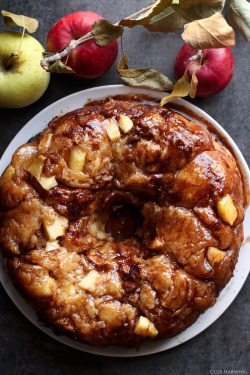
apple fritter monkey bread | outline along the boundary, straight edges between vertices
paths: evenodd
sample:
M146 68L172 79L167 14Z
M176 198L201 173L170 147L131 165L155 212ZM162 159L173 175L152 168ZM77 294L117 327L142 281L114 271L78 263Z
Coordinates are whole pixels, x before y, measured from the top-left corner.
M75 339L97 345L113 345L132 346L146 340L174 336L189 326L208 308L214 304L220 291L232 277L242 239L243 203L243 182L235 161L230 152L212 136L206 127L185 118L181 115L143 97L110 97L102 101L90 103L79 109L53 119L45 130L15 152L11 162L0 180L1 223L0 230L0 243L10 276L17 288L37 312L39 321Z

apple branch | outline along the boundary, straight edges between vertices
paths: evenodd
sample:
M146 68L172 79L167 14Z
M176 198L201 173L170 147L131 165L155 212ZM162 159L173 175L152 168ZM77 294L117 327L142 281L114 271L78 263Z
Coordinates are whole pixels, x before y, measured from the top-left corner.
M53 54L45 52L45 54L44 52L45 58L41 60L41 66L46 70L49 68L48 63L54 62L55 61L61 59L69 54L70 51L74 49L80 44L84 42L93 38L94 36L95 35L91 32L90 32L85 35L77 40L73 40L65 47L61 50Z
M55 53L51 53L45 52L44 54L45 58L41 60L41 65L46 71L49 68L48 63L51 63L57 60L61 60L64 57L68 55L70 51L74 49L80 44L84 42L93 38L94 38L94 35L91 31L80 38L76 40L72 40L70 43L61 50ZM143 13L152 8L153 4L150 5L144 8L125 18L123 19L131 19ZM117 22L113 25L118 26L119 22Z

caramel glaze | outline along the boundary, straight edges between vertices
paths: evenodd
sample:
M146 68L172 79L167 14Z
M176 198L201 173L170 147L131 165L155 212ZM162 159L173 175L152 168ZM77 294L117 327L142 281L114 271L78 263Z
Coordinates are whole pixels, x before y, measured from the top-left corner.
M44 131L28 143L22 146L14 153L11 164L14 173L3 175L0 181L0 201L2 213L0 231L0 244L4 255L7 259L7 268L15 285L37 311L40 321L61 333L65 333L75 339L97 345L113 344L127 346L135 345L149 338L150 333L138 334L135 329L140 317L147 317L155 326L158 338L170 337L177 334L192 324L202 312L214 304L220 291L232 277L243 235L242 222L248 193L235 159L225 146L225 142L209 132L210 126L201 119L193 120L194 114L181 115L182 109L178 107L161 108L158 101L148 96L119 96L89 103L82 108L53 119ZM57 214L68 218L68 225L64 234L57 238L58 244L52 251L46 248L47 238L44 228L48 223L52 224ZM118 120L120 114L128 116L133 122L133 128L114 142L110 141L105 126L107 119ZM43 177L56 177L58 185L46 191L28 171L30 165L38 155L44 156ZM217 211L217 203L229 194L237 213L232 226L222 220ZM71 149L80 145L87 152L83 172L75 172L68 167ZM222 261L213 263L207 254L210 247L220 249L225 255ZM89 289L81 286L81 282L93 269L99 273L97 281L93 281ZM43 142L50 133L52 142Z

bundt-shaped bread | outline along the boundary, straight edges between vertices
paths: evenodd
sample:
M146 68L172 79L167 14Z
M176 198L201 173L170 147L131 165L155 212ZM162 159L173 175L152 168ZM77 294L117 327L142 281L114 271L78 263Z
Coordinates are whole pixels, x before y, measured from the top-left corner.
M220 291L232 277L242 239L243 203L243 185L241 175L232 154L211 135L207 128L155 103L144 97L116 97L97 102L89 103L82 108L53 119L44 131L15 152L11 163L0 179L1 224L0 229L0 245L7 264L7 269L16 287L36 310L41 322L78 340L83 340L95 345L112 344L130 346L147 339L169 337L177 334L192 324L202 312L214 304Z

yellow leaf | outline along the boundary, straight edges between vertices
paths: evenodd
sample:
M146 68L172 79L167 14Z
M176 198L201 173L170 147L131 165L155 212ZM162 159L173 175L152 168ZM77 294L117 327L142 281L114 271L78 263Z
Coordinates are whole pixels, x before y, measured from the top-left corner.
M117 39L123 34L123 26L119 25L114 25L110 22L106 20L102 19L100 19L95 22L92 27L92 31L94 35L94 38L96 43L101 46L105 46Z
M63 74L61 73L71 74L75 73L73 69L66 65L60 60L56 60L53 64L48 67L47 72L56 73Z
M161 106L165 105L167 103L172 100L189 95L190 89L190 81L186 71L185 71L184 75L176 82L172 91L170 95L163 97L161 101Z
M148 24L153 17L157 15L170 5L171 5L172 1L173 0L155 0L150 4L150 8L141 14L139 16L137 19L132 19L126 18L122 19L119 23L119 25L127 26L131 28L138 25L144 25Z
M192 98L196 98L195 97L197 91L198 79L196 75L197 71L201 68L200 67L194 71L192 75L190 87L190 92L189 96Z
M229 22L233 27L233 28L237 30L241 33L245 40L249 42L250 40L250 4L248 1L244 0L229 0L229 3L227 9L227 17Z
M131 69L128 68L128 61L127 57L123 54L119 62L117 67L117 71L122 80L127 84L131 86L142 87L153 89L160 91L167 91L172 89L173 85L169 78L153 68Z
M201 20L197 20L190 23L184 25L184 31L182 37L189 46L194 49L220 48L231 47L235 46L235 33L232 27L228 25L224 17L221 13L217 12L213 16Z
M33 18L28 17L21 15L17 15L7 11L3 10L2 9L1 13L4 18L4 22L6 26L14 26L12 25L23 27L30 33L34 33L37 29L39 24L37 20Z
M216 6L220 6L223 1L221 0L179 0L179 2L180 6L184 8L184 9L203 4L215 7Z

